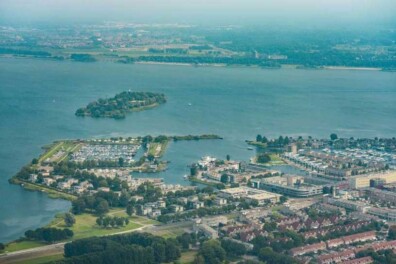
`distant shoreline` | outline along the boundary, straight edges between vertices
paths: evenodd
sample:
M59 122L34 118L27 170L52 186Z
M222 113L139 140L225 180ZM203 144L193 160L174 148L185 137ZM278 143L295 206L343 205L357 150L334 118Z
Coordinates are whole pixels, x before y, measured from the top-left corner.
M359 67L341 66L324 66L323 69L330 70L350 70L367 71L382 71L383 69L384 68L367 67Z
M196 64L190 63L168 62L146 61L138 61L131 63L125 63L128 64L155 65L179 66L200 67L213 67L236 68L257 68L267 70L287 69L306 70L339 70L362 71L374 71L395 72L392 70L387 70L383 68L371 67L364 67L342 66L316 66L311 68L309 67L304 67L304 65L288 64L282 64L280 68L262 67L257 66L259 65L244 65L240 64L230 65L218 63L214 63ZM75 62L71 60L56 60L50 57L46 58L44 57L20 56L16 56L4 54L5 55L0 55L0 58L33 59L39 59L57 61L61 62L64 61L68 61ZM97 60L99 61L88 63L104 62L111 62L113 63L117 61L105 61ZM78 62L81 63L87 63L89 62Z

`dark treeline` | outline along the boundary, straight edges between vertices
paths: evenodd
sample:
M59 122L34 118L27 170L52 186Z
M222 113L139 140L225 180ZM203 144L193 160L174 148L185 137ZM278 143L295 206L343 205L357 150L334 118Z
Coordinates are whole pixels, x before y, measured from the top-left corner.
M98 226L100 226L106 228L115 228L124 226L129 224L129 219L126 217L108 216L104 217L100 216L102 217L97 218L96 222Z
M280 68L280 64L273 61L268 60L264 59L259 59L252 57L230 57L202 56L142 56L138 58L138 61L151 62L179 63L198 64L215 64L238 65L254 65L266 68Z
M124 193L120 196L113 192L99 192L94 195L85 195L81 196L77 199L72 202L72 212L75 214L81 214L85 212L95 213L98 215L103 215L109 211L110 207L123 207L127 205L130 196L128 194Z
M46 57L51 57L51 53L44 51L25 50L17 49L4 48L0 48L0 54L5 54L22 55L27 56Z
M217 207L205 207L193 210L189 210L182 213L170 214L165 214L161 215L158 217L158 221L166 223L176 222L190 219L196 217L202 217L208 215L214 215L225 214L235 210L237 206L233 205L225 205L227 206Z
M166 239L146 233L131 233L133 234L121 235L117 235L105 237L96 237L78 240L66 244L64 250L65 259L55 263L93 263L97 264L106 263L134 263L151 264L175 261L180 257L181 247L179 243L176 239Z
M95 57L91 56L93 55L87 54L72 54L70 57L72 60L82 62L94 62L96 61Z
M68 229L47 228L39 228L35 230L29 230L25 232L25 234L26 238L39 241L44 241L50 243L67 239L71 238L74 235L72 230Z
M78 109L75 114L78 116L105 117L115 118L117 119L125 117L125 114L133 110L156 104L162 104L166 102L166 99L164 94L153 93L149 92L129 92L122 92L111 98L103 99L101 98L96 101L90 103L85 107Z

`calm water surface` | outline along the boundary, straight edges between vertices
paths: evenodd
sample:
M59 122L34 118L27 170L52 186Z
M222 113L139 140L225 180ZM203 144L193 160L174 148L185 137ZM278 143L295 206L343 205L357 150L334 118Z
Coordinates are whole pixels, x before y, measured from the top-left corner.
M155 65L125 65L101 62L91 64L38 60L1 58L0 66L0 243L20 237L26 229L36 228L49 222L56 213L68 210L70 203L66 201L48 199L45 194L25 191L18 186L9 185L7 180L34 157L41 153L41 147L57 139L67 139L96 137L152 135L164 134L175 135L214 133L224 137L223 141L182 142L172 143L164 157L170 161L169 170L162 174L168 183L185 183L182 176L188 172L187 165L204 155L223 157L229 153L233 158L247 160L253 153L247 150L244 141L260 133L270 137L282 135L327 137L330 133L335 132L342 136L368 137L381 136L396 136L396 73L357 71L318 71L285 69L279 70L265 70L250 68L195 67ZM168 103L153 110L131 114L124 120L78 118L74 116L75 110L100 97L108 97L127 89L142 91L164 92L168 98Z

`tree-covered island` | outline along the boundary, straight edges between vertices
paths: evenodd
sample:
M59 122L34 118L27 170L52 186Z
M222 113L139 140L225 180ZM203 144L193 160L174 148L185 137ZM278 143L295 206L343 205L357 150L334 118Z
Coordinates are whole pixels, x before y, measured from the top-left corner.
M75 116L89 116L97 118L101 117L105 117L119 119L125 118L125 117L128 112L139 111L155 107L166 102L166 99L164 94L148 92L136 92L127 91L118 94L111 98L107 98L105 99L101 98L96 101L89 103L86 107L80 108L76 111Z

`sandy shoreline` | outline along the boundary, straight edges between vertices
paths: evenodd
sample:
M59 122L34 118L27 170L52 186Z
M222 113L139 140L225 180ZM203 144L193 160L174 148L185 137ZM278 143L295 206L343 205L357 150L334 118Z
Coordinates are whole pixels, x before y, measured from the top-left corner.
M372 71L381 71L382 69L383 68L366 67L357 67L339 66L325 66L324 69L333 70L355 70Z
M255 65L251 66L243 65L235 65L219 64L221 63L215 64L197 64L187 63L165 62L160 62L142 61L135 62L135 64L159 65L185 66L206 67L245 67L260 68L259 66ZM367 71L381 71L382 69L383 68L365 67L358 67L338 66L325 66L316 68L313 69L324 70L346 70ZM282 65L282 67L280 68L297 69L297 67L302 65L289 65L285 64L287 65Z

